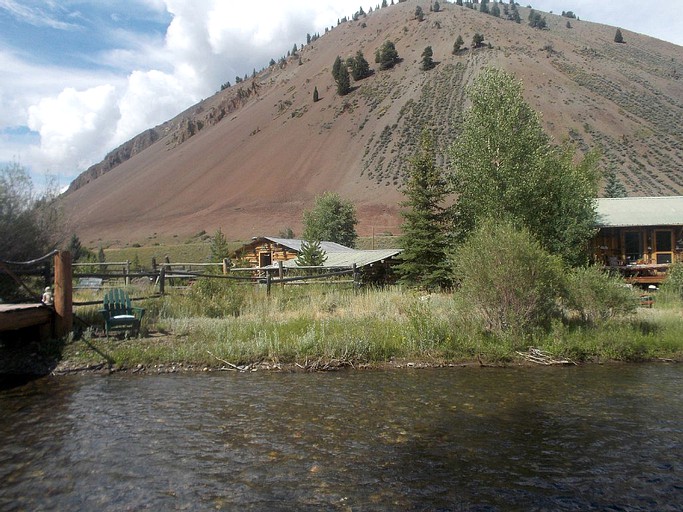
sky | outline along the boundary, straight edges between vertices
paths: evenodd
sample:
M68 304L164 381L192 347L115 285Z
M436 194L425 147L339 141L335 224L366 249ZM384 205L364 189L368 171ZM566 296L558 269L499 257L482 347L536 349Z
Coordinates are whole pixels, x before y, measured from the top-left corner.
M263 0L246 2L241 0L0 0L0 166L15 161L29 170L35 183L50 176L63 186L116 147L146 129L164 122L220 89L221 84L265 67L272 57L277 60L296 44L304 44L307 34L323 33L341 18L378 5L382 0ZM519 3L547 12L572 11L582 20L607 24L670 41L683 46L683 18L671 16L672 4L683 0L660 1L630 0L532 0Z

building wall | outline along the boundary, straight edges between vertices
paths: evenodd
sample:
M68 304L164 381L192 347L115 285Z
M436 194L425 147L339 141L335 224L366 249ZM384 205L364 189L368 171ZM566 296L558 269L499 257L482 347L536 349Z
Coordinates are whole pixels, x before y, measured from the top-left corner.
M250 266L259 267L270 265L281 261L285 261L296 258L298 254L293 250L269 241L258 241L241 249L241 257L249 262Z
M683 261L683 234L679 226L653 226L651 227L636 227L602 228L593 240L592 252L594 260L598 263L611 266L633 264L665 264Z

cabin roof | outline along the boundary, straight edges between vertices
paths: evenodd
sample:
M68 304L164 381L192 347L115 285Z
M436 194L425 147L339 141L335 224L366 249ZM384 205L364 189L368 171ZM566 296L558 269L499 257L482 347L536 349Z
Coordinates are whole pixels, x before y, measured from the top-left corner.
M269 237L260 237L260 239L264 239L296 251L300 253L302 244L305 240L297 239L292 239ZM347 252L355 250L345 246L334 242L326 241L321 241L320 243L321 249L327 253Z
M256 246L266 242L271 242L296 252L300 252L303 240L299 239L293 239L270 237L264 236L262 237L255 237L250 243L246 244L239 249L236 253L244 252L247 248ZM321 241L320 244L321 248L327 253L333 253L354 251L354 249L350 248L334 242L326 241Z
M683 196L667 196L665 197L637 197L615 198L598 198L596 206L598 227L664 226L683 225Z
M402 249L361 250L352 250L343 252L330 252L325 254L327 258L322 266L327 267L351 267L355 264L359 268L379 262L390 259L401 253ZM298 268L295 258L287 261L283 262L283 266L289 268Z

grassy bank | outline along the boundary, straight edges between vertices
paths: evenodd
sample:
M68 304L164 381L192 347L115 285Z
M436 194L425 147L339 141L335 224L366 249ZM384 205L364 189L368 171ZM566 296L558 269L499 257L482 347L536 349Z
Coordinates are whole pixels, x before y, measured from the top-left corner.
M64 347L62 369L104 365L108 367L130 368L178 365L194 368L255 365L289 365L313 369L331 366L379 365L393 361L412 362L432 365L480 361L487 364L507 364L524 360L518 353L535 347L557 358L567 358L577 362L617 360L634 361L683 358L683 325L680 301L676 299L660 300L653 309L637 308L633 313L590 323L557 318L548 329L531 333L494 335L488 333L476 319L470 318L463 298L457 294L427 294L399 287L354 291L346 287L294 286L283 289L274 288L271 298L266 298L264 290L251 286L232 286L222 283L202 285L183 293L175 292L161 299L147 300L142 337L133 339L105 338L96 327L85 331L80 339L68 342ZM77 312L89 322L98 323L97 306Z

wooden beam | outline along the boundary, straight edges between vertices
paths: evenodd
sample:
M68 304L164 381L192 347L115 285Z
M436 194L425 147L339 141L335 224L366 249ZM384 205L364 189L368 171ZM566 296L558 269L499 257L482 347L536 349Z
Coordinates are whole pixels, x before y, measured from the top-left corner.
M55 275L54 296L54 306L56 315L55 320L55 336L59 337L63 337L72 331L73 325L73 306L72 289L73 285L72 280L72 261L70 251L60 251L54 258L54 271Z
M17 304L15 305L8 304L0 306L0 331L15 330L42 324L49 324L51 320L52 314L51 310L47 307L40 304Z

